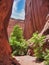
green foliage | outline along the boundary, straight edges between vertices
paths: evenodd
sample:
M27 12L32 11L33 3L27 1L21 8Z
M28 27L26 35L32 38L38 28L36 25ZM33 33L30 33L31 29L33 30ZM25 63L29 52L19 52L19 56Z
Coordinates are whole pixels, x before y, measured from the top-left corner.
M29 40L34 43L33 46L34 52L34 56L35 56L39 59L43 59L43 47L45 36L39 36L37 32L35 33L34 33L32 38Z
M28 45L27 42L23 37L23 32L21 28L17 25L14 27L13 33L12 31L10 38L9 39L10 44L12 48L13 52L12 54L15 55L25 55L27 53L27 49Z
M44 56L45 62L44 60L45 65L49 65L49 50L47 48L45 54L44 52Z

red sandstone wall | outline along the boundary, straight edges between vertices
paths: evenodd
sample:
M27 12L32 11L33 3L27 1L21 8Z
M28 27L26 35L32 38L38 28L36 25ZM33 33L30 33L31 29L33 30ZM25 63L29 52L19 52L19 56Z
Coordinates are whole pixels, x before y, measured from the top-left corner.
M22 20L10 19L9 22L8 29L7 27L8 36L8 38L13 30L13 28L16 24L19 25L24 31L24 20Z
M26 4L25 8L26 6L25 11L26 15L25 16L25 26L24 35L26 39L30 38L32 36L33 32L38 31L40 32L43 28L44 25L46 21L46 17L49 11L49 7L48 9L49 5L48 7L49 4L48 0L26 0Z

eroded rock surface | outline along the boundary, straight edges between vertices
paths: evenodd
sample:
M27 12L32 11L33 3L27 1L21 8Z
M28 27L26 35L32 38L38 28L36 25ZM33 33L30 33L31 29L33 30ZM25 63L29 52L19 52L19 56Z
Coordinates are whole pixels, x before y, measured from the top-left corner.
M42 30L44 26L46 21L46 17L49 12L49 0L26 0L26 4L25 8L26 6L25 10L26 14L25 12L25 25L24 36L27 40L28 39L32 36L33 33L37 31L40 32L42 31L40 30Z
M8 22L10 17L12 8L13 0L0 0L0 65L13 65L17 65L17 60L16 63L14 62L12 57L11 56L11 48L8 42L8 38L7 31L8 23L10 22ZM14 64L14 63L15 63L16 64Z

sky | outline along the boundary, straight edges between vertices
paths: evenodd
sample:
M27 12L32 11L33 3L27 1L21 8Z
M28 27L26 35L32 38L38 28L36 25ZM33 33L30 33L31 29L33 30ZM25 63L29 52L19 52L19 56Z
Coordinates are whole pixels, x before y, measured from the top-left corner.
M25 0L14 0L13 5L11 18L17 19L21 19L24 20L25 18Z

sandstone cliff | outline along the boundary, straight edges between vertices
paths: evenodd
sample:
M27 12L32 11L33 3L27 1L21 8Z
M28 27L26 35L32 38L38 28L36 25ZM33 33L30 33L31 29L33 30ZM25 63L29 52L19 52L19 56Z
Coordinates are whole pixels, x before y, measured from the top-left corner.
M49 0L26 0L25 13L26 13L25 18L25 26L24 35L26 39L30 38L32 36L33 32L39 31L40 32L43 28L44 25L46 21L46 17L49 11Z
M18 65L16 60L16 64L14 60L13 62L13 58L11 56L11 48L9 44L8 43L8 38L7 31L7 27L9 22L8 22L10 17L12 8L13 0L0 0L0 65Z

